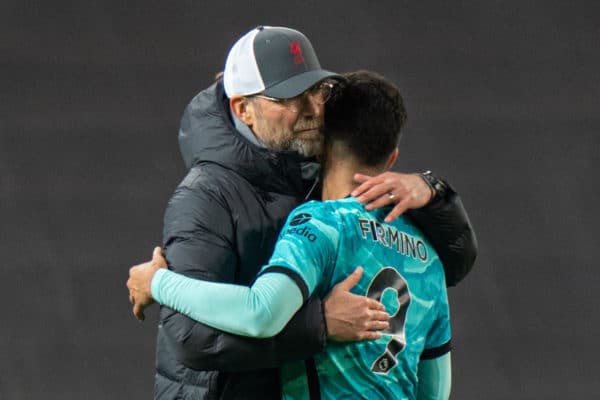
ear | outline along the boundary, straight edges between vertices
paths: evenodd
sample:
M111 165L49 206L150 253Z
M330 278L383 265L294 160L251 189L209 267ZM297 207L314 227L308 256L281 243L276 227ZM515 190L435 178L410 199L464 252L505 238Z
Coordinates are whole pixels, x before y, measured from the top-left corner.
M386 169L386 171L392 168L392 167L395 163L398 157L399 153L399 149L396 147L386 163L385 171Z
M246 98L242 96L234 96L230 98L229 103L231 109L234 115L241 121L248 126L252 126L254 121L254 111L252 103Z

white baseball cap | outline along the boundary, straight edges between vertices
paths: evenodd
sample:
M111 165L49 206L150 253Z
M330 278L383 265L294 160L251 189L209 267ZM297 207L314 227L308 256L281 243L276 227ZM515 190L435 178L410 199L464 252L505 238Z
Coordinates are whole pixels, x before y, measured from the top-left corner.
M259 26L247 33L236 42L230 50L226 60L223 79L225 92L229 98L235 95L245 96L259 93L275 98L285 99L297 96L318 82L326 78L343 79L343 77L333 72L322 69L315 52L308 38L298 31L284 27Z

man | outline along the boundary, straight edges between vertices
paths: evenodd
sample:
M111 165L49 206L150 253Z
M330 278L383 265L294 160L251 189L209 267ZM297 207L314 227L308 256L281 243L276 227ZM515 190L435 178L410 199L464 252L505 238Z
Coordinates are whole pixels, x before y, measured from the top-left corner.
M180 147L189 172L176 190L166 209L163 246L166 258L172 270L191 277L211 281L249 285L271 254L278 234L289 212L301 202L318 195L317 165L313 157L321 152L322 140L319 131L323 123L323 109L330 92L330 79L339 79L338 75L322 69L308 39L299 32L286 28L258 27L240 38L229 52L223 78L194 98L184 113L180 133ZM183 398L278 398L280 394L278 366L287 361L307 358L323 349L328 336L345 341L378 337L371 327L384 324L386 317L379 302L350 294L347 290L334 290L323 304L318 296L307 301L281 334L272 339L258 340L227 334L196 322L169 308L161 307L157 346L155 397L160 399ZM438 190L432 192L420 176L394 174L363 184L364 200L388 204L397 202L395 211L414 207L413 216L429 236L448 266L449 284L454 284L466 274L472 265L476 251L473 232L457 195L440 181ZM436 198L426 207L433 194Z
M151 293L156 300L213 327L237 334L266 338L278 333L312 294L324 297L334 286L352 272L353 265L365 265L363 277L355 288L356 293L378 300L387 299L390 306L396 308L389 327L381 325L388 336L381 340L345 344L333 343L314 357L314 364L284 366L284 398L303 399L375 398L390 399L412 399L419 398L448 399L450 389L450 332L448 303L443 268L435 251L427 239L406 216L385 224L385 210L366 211L350 194L355 188L354 173L379 174L392 166L398 155L397 143L406 114L400 94L393 84L377 74L361 71L347 75L348 81L339 85L339 93L327 106L325 130L325 152L322 202L313 201L300 206L291 213L268 264L251 287L230 285L194 280L163 269L151 281L135 270L131 277L136 286L145 288L144 292L136 292L136 296L145 298ZM146 266L147 278L158 269Z

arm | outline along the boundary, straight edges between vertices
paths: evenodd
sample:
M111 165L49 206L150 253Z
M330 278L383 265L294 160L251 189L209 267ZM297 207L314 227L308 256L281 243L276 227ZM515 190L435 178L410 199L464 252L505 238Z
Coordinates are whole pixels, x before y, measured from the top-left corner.
M445 193L424 207L416 210L409 210L408 214L423 231L438 253L444 267L447 286L454 286L464 278L472 268L477 254L477 243L475 233L459 196L448 184Z
M357 174L354 179L361 184L351 193L363 203L368 203L365 208L372 209L395 204L385 221L390 221L406 211L409 215L429 239L439 255L444 267L447 286L454 286L466 276L473 266L477 253L477 243L475 234L459 195L445 182L445 190L441 193L433 192L425 180L416 174L403 174L395 172L386 172L375 177ZM388 195L393 193L393 199Z
M251 287L203 281L189 278L161 268L154 274L151 285L152 297L158 302L186 315L195 320L224 331L235 334L254 337L272 337L282 330L303 303L302 293L297 285L288 275L280 273L267 273L260 276Z
M159 340L168 342L168 348L186 367L203 370L238 371L275 367L287 361L304 359L322 350L325 346L328 334L337 340L360 340L376 338L376 333L371 331L373 326L381 326L381 321L387 321L389 315L380 312L384 306L348 292L360 280L360 274L353 274L334 288L324 303L317 297L310 297L280 333L271 339L259 339L237 336L220 331L198 322L167 307L161 307L159 331ZM165 216L164 251L172 270L192 278L221 282L234 282L237 258L230 239L233 235L230 220L230 212L205 188L191 188L184 186L178 190L169 203ZM135 293L136 279L144 270L166 264L158 252L160 259L131 268L128 284L131 293ZM138 303L147 304L139 292L130 298L134 303L134 311ZM328 312L325 319L323 309Z
M451 383L451 358L449 352L437 358L420 360L418 368L418 389L417 400L446 400L450 397Z
M228 371L233 366L235 370L253 369L256 364L244 362L252 359L257 352L264 355L263 364L277 366L287 360L279 358L279 353L272 350L278 346L308 340L301 335L306 326L318 326L323 319L311 320L310 318L320 317L324 306L326 316L329 338L338 341L350 341L376 339L381 337L381 333L374 330L387 329L389 317L381 303L365 297L353 294L349 291L361 280L362 268L357 268L352 274L333 288L323 303L316 297L310 297L279 334L272 341L260 340L237 336L223 332L219 339L221 344L216 348L206 346L206 342L212 343L211 331L203 328L204 324L197 324L189 318L178 320L172 316L181 315L166 307L162 308L161 314L167 313L159 327L159 341L166 341L177 359L190 368ZM157 247L154 251L152 261L132 267L127 284L136 317L143 320L143 309L154 301L151 296L151 284L153 276L160 268L166 268L166 261L162 256L161 248ZM286 355L289 360L306 358L301 346L288 348ZM317 347L327 339L323 338L312 346ZM198 335L190 335L191 330L197 331ZM183 280L192 279L175 274ZM174 332L167 336L162 332ZM194 298L189 301L194 305ZM222 351L229 348L233 351ZM184 303L182 307L190 307Z
M425 341L425 345L420 357L418 368L418 400L445 400L449 398L451 383L451 361L450 357L451 347L451 332L449 306L447 292L447 288L445 287L441 269L437 269L437 279L431 279L432 284L437 286L438 293L438 297L434 299L434 308L429 311L432 313L437 313L436 317L428 331Z
M267 339L259 339L235 335L220 331L197 322L164 306L161 310L161 323L158 330L163 332L163 339L169 343L169 349L182 364L189 368L199 370L213 370L235 372L277 367L290 360L301 360L307 358L307 347L322 350L327 339L326 333L326 327L321 316L323 306L319 298L310 298L302 308L277 336ZM322 323L322 337L315 338L302 334L307 326L314 326Z
M305 358L319 351L325 346L326 330L320 302L308 303L296 317L298 321L285 330L280 337L263 341L249 340L222 332L192 320L186 316L161 306L160 321L160 331L166 338L175 353L189 368L215 370L245 370L272 367L288 360ZM237 255L232 243L234 235L230 212L221 201L206 188L188 187L184 186L177 191L169 203L165 216L164 240L166 257L172 270L192 278L221 282L235 282Z
M238 335L261 338L274 336L284 328L303 303L303 293L306 289L304 284L298 285L298 278L294 280L287 274L272 272L261 275L251 287L210 282L192 279L164 269L158 269L151 278L151 295L156 301L209 326ZM362 336L356 339L376 339L381 337L381 333L374 330L379 329L386 329L388 316L379 302L363 297L363 301L368 303L372 314L378 314L376 318L369 323ZM330 297L337 298L336 292L347 292L360 280L363 268L359 268L345 280L336 285ZM337 330L349 329L356 335L357 330L346 322L350 319L341 316L339 321L332 321L345 326ZM329 338L341 341L347 341L343 333L333 333ZM356 310L338 306L342 311L351 313Z

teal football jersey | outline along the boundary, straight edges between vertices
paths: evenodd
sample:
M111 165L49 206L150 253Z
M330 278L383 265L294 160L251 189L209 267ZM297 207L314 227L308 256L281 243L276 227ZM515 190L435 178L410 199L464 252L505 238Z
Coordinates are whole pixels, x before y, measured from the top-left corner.
M333 287L360 266L364 268L363 278L351 291L381 301L391 315L390 326L379 340L348 343L329 342L325 351L315 356L313 362L289 363L282 368L283 398L288 399L308 399L318 391L322 399L415 399L416 393L418 361L423 356L436 357L449 351L450 333L449 309L443 267L436 252L421 232L407 217L403 216L388 224L382 221L390 208L368 211L354 198L349 197L341 200L320 202L314 201L304 204L293 211L282 230L274 252L263 272L274 268L291 276L298 284L305 297L316 294L323 298Z

